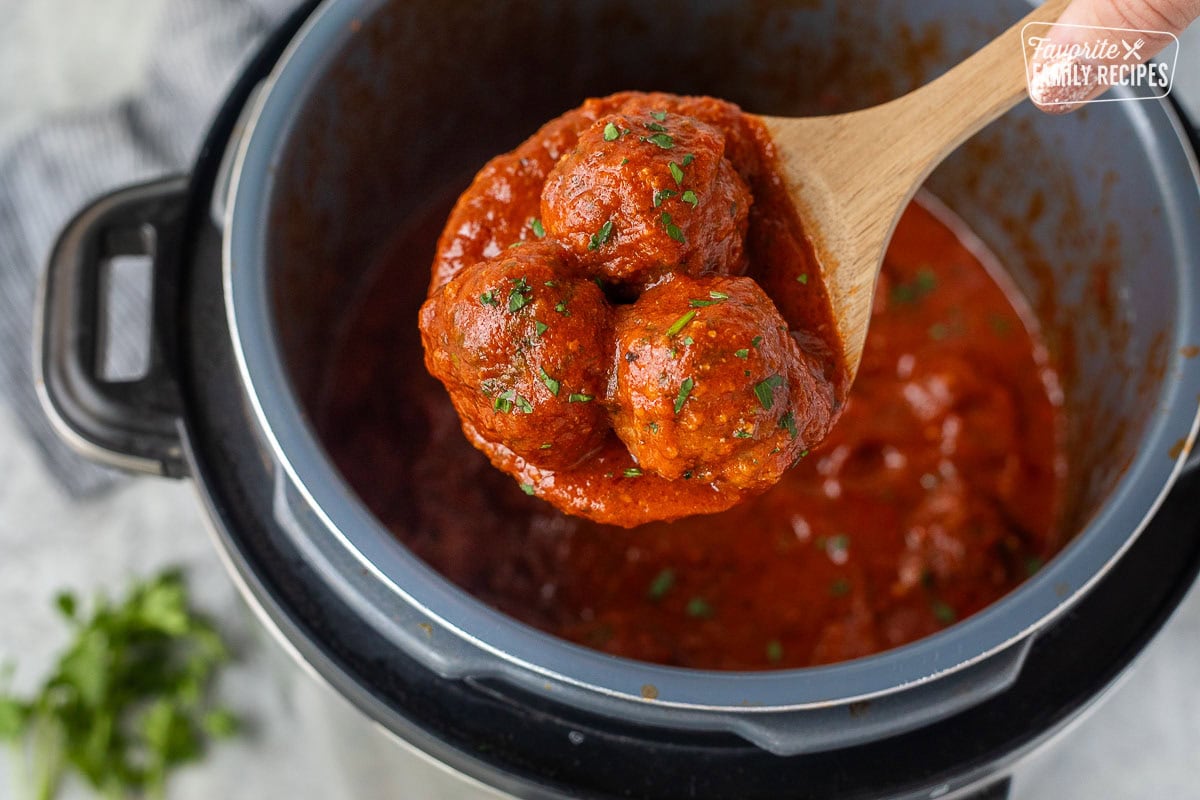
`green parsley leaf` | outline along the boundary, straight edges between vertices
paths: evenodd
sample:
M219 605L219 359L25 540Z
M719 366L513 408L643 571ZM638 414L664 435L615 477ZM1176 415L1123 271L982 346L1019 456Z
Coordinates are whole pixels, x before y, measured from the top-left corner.
M734 438L743 439L747 439L752 438L753 434L751 432L739 429L734 431L733 434Z
M930 268L924 266L911 281L900 283L891 288L890 298L893 303L900 304L910 304L918 302L937 289L937 277Z
M611 122L608 122L603 129L603 137L604 141L609 142L616 140L620 137L620 132L616 125Z
M770 640L766 646L766 654L767 660L771 663L778 663L782 661L783 657L783 648L781 643L777 640Z
M656 123L645 123L645 127L650 130L654 132L666 132L667 128L660 124Z
M569 394L568 401L570 403L585 403L593 400L593 396L582 393Z
M653 206L656 208L660 207L663 202L671 197L675 196L676 192L668 189L656 191L653 197Z
M564 314L566 316L570 316L570 312L567 308L566 303L561 301L555 305L554 310L558 313Z
M694 155L689 153L684 156L682 162L682 166L685 167L689 166L694 160Z
M656 133L645 139L663 149L672 149L674 146L674 139L668 133Z
M623 472L623 476L627 478L633 478L640 477L644 474L639 468L633 467L631 468L626 468Z
M755 385L753 390L761 405L764 410L771 410L773 403L773 390L783 384L782 375L774 374Z
M480 295L480 301L482 305L498 306L499 302L495 290L490 290Z
M798 275L796 279L799 283L807 285L808 281L808 273L803 273Z
M511 412L516 395L515 389L509 389L496 397L493 404L494 411L507 414Z
M668 165L671 174L677 185L681 185L685 176L679 165L672 160Z
M669 337L676 335L696 317L698 312L694 310L687 312L675 321L666 331L666 336Z
M533 407L529 400L520 395L516 395L514 402L519 411L526 414L531 414L533 411Z
M698 206L698 198L694 191L690 190L685 190L681 196L681 200L695 208Z
M548 329L548 325L539 321L535 321L535 335L539 337Z
M650 599L657 600L662 599L671 589L675 582L675 573L673 569L667 568L663 568L655 577L651 582L647 591L647 594Z
M649 113L653 118L659 122L664 122L667 116L667 111L653 111Z
M682 381L676 398L674 402L674 413L678 415L691 393L694 387L694 382L693 378L689 377Z
M660 217L670 238L681 243L686 243L685 238L680 228L674 224L672 216L668 213L664 212Z
M550 377L543 368L539 367L540 379L553 395L557 397L560 390L560 382Z
M604 223L596 233L591 236L588 246L588 251L595 251L605 244L609 239L613 229L613 223L611 219Z
M936 619L944 625L949 625L956 621L957 615L952 606L942 601L934 601L931 605L931 609Z
M690 599L685 609L686 613L689 617L701 619L711 618L714 613L712 606L703 598L698 596Z
M798 432L793 411L789 410L780 418L779 427L785 429L788 433L791 440L797 438Z
M761 342L763 337L760 335L758 335L753 338L751 342L751 346L756 349L758 348Z
M539 218L532 218L529 223L532 231L538 239L544 238L546 234L545 230L541 221Z
M749 350L744 348L735 351L734 356L740 359L748 359Z
M524 307L531 301L532 291L525 278L519 278L514 283L514 287L510 292L508 300L508 311L515 313Z
M531 496L535 496L535 488L533 484L529 483L521 483L520 486L521 490L527 495Z

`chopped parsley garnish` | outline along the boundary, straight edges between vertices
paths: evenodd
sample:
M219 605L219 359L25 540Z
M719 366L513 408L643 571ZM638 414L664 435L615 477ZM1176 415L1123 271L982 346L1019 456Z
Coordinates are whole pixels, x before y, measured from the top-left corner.
M783 655L783 648L781 643L777 640L770 640L766 646L766 654L767 660L771 663L778 663L782 661Z
M706 307L715 305L728 299L729 295L725 293L717 291L710 291L709 296L711 299L707 300L699 299L691 299L688 304L694 308Z
M669 337L676 335L696 317L698 312L693 309L680 317L667 329L666 336Z
M532 218L530 221L531 230L538 239L544 238L546 234L542 223L539 218Z
M650 136L645 139L663 149L672 149L674 146L674 140L668 133L656 133Z
M521 483L520 486L521 489L526 495L533 496L535 495L535 488L533 484L529 483Z
M734 352L735 357L742 359L748 359L749 349L742 348Z
M684 156L682 162L682 166L685 167L689 166L694 160L694 155L689 153Z
M516 393L514 389L509 389L496 397L493 404L494 410L503 413L511 413L512 408Z
M541 381L554 396L558 396L560 389L560 382L554 379L547 374L544 368L539 367L539 372Z
M533 407L529 400L518 394L515 398L514 402L517 407L522 413L531 414L533 411Z
M674 402L674 414L679 414L684 404L690 395L694 387L694 382L693 378L689 377L682 381L676 398Z
M940 622L947 625L955 622L957 615L954 609L948 604L942 601L934 601L931 605L931 609L936 619Z
M783 384L783 377L777 374L775 374L754 385L754 392L764 410L771 410L773 403L773 390Z
M620 132L616 125L610 122L605 125L603 132L603 137L604 141L609 142L616 140L620 137Z
M609 239L613 229L613 224L611 219L604 223L596 233L591 236L588 246L588 251L595 251L605 244Z
M535 321L535 335L539 337L548 329L548 325L539 321Z
M655 112L653 111L649 113L653 118L659 122L664 122L667 116L667 111L659 111Z
M685 190L681 196L681 200L695 208L698 206L698 198L694 191L690 190Z
M552 280L548 280L544 282L545 287L550 287L552 288L556 286L555 282Z
M690 335L685 337L681 341L684 346L690 346L694 344L694 340Z
M800 458L804 458L808 456L810 451L806 449L807 450L803 450L800 454Z
M848 580L844 578L838 578L831 583L830 588L830 592L832 596L840 598L849 594L851 588Z
M714 290L709 292L710 297L716 300L724 300L729 299L729 295L726 293Z
M680 166L672 160L668 165L671 174L677 185L681 185L684 178L683 172Z
M495 290L490 290L480 295L480 301L483 305L498 306L499 302Z
M677 192L667 189L656 191L653 197L653 205L656 209L661 206L662 202L674 196Z
M593 400L593 396L582 393L574 393L569 395L568 400L569 403L585 403Z
M779 422L779 427L787 431L790 439L794 440L798 436L797 426L795 420L794 413L789 409L781 418Z
M645 123L645 127L649 130L656 132L666 132L667 128L662 125L658 123Z
M918 302L934 291L937 287L937 278L930 268L926 267L921 269L912 281L900 283L893 287L890 293L890 298L894 304L909 304Z
M655 577L649 585L647 592L648 597L654 600L658 600L664 597L671 589L675 582L675 571L669 568L664 568Z
M629 163L629 159L628 157L624 157L620 163L621 167Z
M650 422L647 426L651 433L657 434L660 428L658 422Z
M552 448L552 443L548 442L546 442L541 445L539 449L546 450L547 450Z
M762 341L762 336L758 335L753 338L751 342L751 346L757 349Z
M743 439L747 439L752 438L752 433L748 431L741 430L737 430L733 432L734 438Z
M713 616L713 609L710 603L701 597L697 596L690 599L685 610L688 616L694 618L709 618Z
M640 477L644 474L640 469L635 467L627 468L623 471L623 476L627 478L633 478Z
M671 214L664 212L661 216L661 220L664 225L669 237L678 242L683 243L687 242L680 228L674 224Z
M523 277L516 280L513 288L510 293L508 300L508 310L511 312L516 312L527 305L531 300L532 290L526 279Z
M808 281L808 273L803 273L798 275L796 279L799 283L807 285Z
M557 303L554 309L557 313L560 313L570 317L570 313L567 307L565 301L561 301Z
M86 615L74 594L64 592L56 598L57 608L70 624L70 643L35 696L25 699L10 695L6 686L0 686L0 741L11 747L19 796L52 799L73 770L105 798L165 797L167 779L175 767L201 759L209 741L236 735L240 723L233 713L211 703L210 688L218 671L231 657L212 621L193 611L182 574L173 570L134 584L120 602L99 596ZM0 669L0 684L7 684L7 670Z

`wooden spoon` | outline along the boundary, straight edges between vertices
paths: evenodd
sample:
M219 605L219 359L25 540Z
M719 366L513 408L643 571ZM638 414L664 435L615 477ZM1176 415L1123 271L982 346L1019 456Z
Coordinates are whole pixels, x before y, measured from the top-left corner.
M1054 22L1070 0L1049 0L966 60L932 82L900 98L875 107L835 116L804 118L763 117L777 147L782 174L817 254L843 345L848 378L853 381L862 356L875 286L885 252L899 217L925 178L945 157L969 137L1026 98L1025 52L1020 29L1031 22Z

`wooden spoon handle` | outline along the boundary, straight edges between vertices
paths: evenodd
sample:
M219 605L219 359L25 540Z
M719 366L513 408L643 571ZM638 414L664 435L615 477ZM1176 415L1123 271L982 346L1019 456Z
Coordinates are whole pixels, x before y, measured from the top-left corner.
M1056 21L1070 0L1048 0L976 53L934 81L894 101L872 109L886 119L889 130L898 132L906 141L893 143L909 156L909 168L916 173L913 183L917 184L951 152L972 135L1008 111L1025 97L1027 90L1025 52L1022 30L1028 23Z

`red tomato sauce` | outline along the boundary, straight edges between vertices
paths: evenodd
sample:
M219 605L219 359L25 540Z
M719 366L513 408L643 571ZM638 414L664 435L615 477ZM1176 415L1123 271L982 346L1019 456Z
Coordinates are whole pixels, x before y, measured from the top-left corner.
M574 472L531 476L525 489L470 444L445 388L424 369L417 316L430 261L435 289L471 264L538 233L530 224L550 166L608 101L597 101L545 127L518 150L486 168L498 173L460 200L439 245L438 237L452 203L438 203L399 234L364 282L359 300L347 310L314 417L319 432L350 485L397 538L443 575L484 602L551 634L620 656L696 669L764 669L808 666L864 656L919 639L976 612L1014 588L1054 553L1065 471L1061 393L1031 313L990 254L932 198L912 204L900 221L883 267L862 364L833 431L763 494L716 503L717 513L624 528L593 520L667 519L655 505L680 503L681 514L699 508L687 492L666 492L677 481L624 474L634 463L619 443ZM794 221L776 213L786 199L767 166L773 156L751 126L727 140L727 152L754 193L746 251L746 274L758 281L791 325L834 352L828 303ZM732 130L745 123L736 108L700 98L687 110ZM530 491L592 518L565 515ZM828 377L837 383L840 364L831 357ZM579 493L587 508L562 498Z
M416 320L422 279L448 206L444 203L401 233L373 272L344 326L316 421L325 443L354 490L404 544L453 582L487 603L549 633L619 656L694 668L759 669L806 666L862 656L919 639L982 609L1018 585L1057 549L1055 521L1064 483L1063 423L1056 378L1023 302L978 248L968 248L955 228L918 202L905 212L887 255L864 357L844 414L829 437L774 488L723 513L628 529L601 525L560 513L522 490L467 442L442 386L425 372Z

